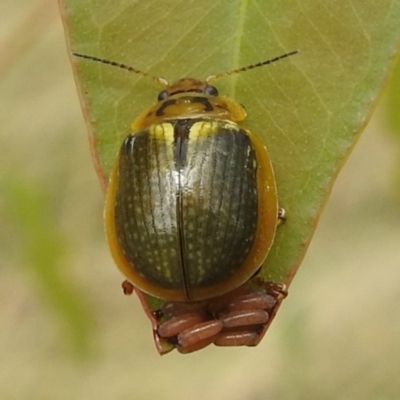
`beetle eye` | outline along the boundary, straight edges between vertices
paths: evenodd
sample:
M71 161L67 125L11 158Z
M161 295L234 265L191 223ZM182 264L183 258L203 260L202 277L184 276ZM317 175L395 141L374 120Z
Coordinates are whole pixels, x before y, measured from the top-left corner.
M216 88L214 86L208 85L207 85L204 90L204 93L208 95L214 96L218 96L218 92Z
M160 101L164 100L168 98L168 94L167 90L164 90L160 92L158 96L158 101Z

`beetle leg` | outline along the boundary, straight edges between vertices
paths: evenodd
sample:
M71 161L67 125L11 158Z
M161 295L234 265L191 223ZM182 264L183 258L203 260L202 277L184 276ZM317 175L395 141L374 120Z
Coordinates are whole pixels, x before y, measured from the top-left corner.
M122 282L121 286L125 295L131 295L134 291L134 286L127 280L126 280Z
M281 208L279 208L278 213L278 222L280 222L281 223L286 221L286 213L285 209Z
M287 297L288 293L286 284L280 283L268 282L264 284L264 286L268 293L279 301L280 301Z

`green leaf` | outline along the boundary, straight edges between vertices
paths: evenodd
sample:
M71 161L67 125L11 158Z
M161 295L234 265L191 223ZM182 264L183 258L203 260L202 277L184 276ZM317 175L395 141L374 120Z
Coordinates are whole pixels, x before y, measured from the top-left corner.
M221 79L215 83L220 92L245 105L249 116L243 125L261 136L270 153L276 175L280 205L287 211L287 222L280 227L273 247L262 270L262 276L269 280L290 282L304 255L335 178L367 122L385 81L399 45L400 31L400 1L340 0L334 2L310 0L296 2L291 0L275 1L259 0L237 1L119 0L110 2L102 0L63 0L62 6L69 45L69 50L121 62L171 81L186 76L203 79L210 75L261 61L298 48L299 54L271 65ZM72 59L94 150L95 161L104 186L123 138L130 133L130 124L143 109L154 103L161 88L153 80L99 63Z

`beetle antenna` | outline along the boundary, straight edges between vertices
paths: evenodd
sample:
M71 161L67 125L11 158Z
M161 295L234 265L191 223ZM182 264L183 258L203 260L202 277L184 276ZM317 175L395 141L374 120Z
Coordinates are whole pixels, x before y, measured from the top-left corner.
M79 53L73 52L72 54L77 57L94 61L113 66L141 75L145 77L148 77L160 83L165 86L169 86L169 84L167 80L163 78L154 76L146 72L137 69L131 66L113 61L112 61L105 59Z
M296 54L300 51L299 50L295 50L284 54L274 58L267 60L254 64L253 64L243 67L227 72L222 73L209 76L206 80L207 84L208 82L227 76L238 73L246 71L266 65L267 65L285 58Z

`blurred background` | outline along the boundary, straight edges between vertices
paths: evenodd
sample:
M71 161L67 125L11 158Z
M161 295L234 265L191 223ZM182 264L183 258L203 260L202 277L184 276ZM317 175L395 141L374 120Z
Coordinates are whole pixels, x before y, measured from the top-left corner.
M263 342L256 348L223 349L211 347L187 357L175 352L161 358L154 348L150 325L135 297L125 298L120 290L121 276L114 266L105 242L102 224L103 195L92 165L87 137L65 45L64 35L56 2L43 0L29 2L18 0L0 4L0 255L0 398L5 399L211 399L248 400L283 399L397 399L400 392L400 311L400 132L397 112L400 108L400 67L394 72L378 107L354 151L339 176L306 257L290 289L290 293Z

